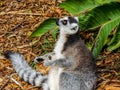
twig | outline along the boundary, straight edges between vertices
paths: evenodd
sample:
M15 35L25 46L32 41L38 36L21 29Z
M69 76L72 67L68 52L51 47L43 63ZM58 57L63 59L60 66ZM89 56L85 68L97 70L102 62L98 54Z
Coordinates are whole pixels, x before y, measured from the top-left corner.
M98 85L97 86L97 87L102 86L102 89L100 90L104 90L105 87L109 81L110 80L105 80L107 81L104 81Z
M23 48L34 45L34 44L38 42L40 40L37 40L35 41L25 45L19 46L16 48Z
M25 21L24 19L22 22L21 22L11 29L11 31L13 31L22 25Z
M5 59L4 56L0 56L0 59Z
M57 4L57 1L59 0L54 0L55 2L54 1L54 6L58 5Z
M28 88L25 90L30 90L34 88L40 88L40 86L33 86Z
M11 70L10 73L3 78L7 78L8 79L4 84L4 85L0 87L0 90L2 90L6 87L4 86L7 86L10 80L10 78Z
M11 75L10 78L13 82L17 84L22 90L24 90L24 89L20 83L16 81L13 77L13 75L17 74L15 73Z
M6 15L10 14L21 15L27 15L40 16L47 16L45 14L35 13L27 13L15 11L10 11L12 12L1 12L0 15Z
M0 89L1 90L2 90L6 87L4 86L7 86L10 80L10 78L8 78L8 79L5 83Z

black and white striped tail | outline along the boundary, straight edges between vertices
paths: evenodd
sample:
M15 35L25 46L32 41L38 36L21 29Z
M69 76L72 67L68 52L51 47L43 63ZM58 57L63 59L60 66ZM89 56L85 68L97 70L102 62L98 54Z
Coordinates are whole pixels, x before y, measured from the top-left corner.
M37 86L41 86L41 84L43 88L47 88L43 90L48 90L47 87L47 76L43 76L40 72L37 72L30 67L24 58L21 54L10 51L7 51L5 54L5 56L6 58L11 60L13 67L20 77L23 78L24 81L28 82L33 85Z

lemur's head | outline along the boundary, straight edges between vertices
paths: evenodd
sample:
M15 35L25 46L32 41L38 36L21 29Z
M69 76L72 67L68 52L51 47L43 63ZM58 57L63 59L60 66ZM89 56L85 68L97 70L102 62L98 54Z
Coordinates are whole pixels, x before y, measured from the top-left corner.
M78 20L79 22L78 17L69 17L71 16L62 18L56 20L56 24L58 25L60 29L60 33L72 35L72 34L76 34L78 32L79 28Z

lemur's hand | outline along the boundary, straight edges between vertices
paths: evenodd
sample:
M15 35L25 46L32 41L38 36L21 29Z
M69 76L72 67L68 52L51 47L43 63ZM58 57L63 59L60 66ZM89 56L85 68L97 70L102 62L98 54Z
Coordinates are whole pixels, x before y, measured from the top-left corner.
M35 63L39 63L45 60L46 59L42 56L39 56L35 57L34 61Z
M50 52L52 53L48 53L42 56L39 56L34 59L34 62L40 63L40 62L48 60L46 61L51 60L53 60L53 58L55 54L54 52Z
M44 66L50 66L54 63L53 62L52 60L44 60Z

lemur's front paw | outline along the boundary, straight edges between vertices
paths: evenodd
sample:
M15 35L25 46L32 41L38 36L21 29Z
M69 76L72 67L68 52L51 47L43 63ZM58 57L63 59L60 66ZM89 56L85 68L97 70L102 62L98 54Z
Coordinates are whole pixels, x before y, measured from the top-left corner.
M35 57L34 62L39 63L45 60L44 59L42 56L37 56L39 57Z
M48 54L44 54L46 55L36 57L34 60L34 62L38 62L37 63L47 60L51 60L52 59L52 55Z
M50 66L54 63L50 60L45 60L44 62L44 66Z
M53 60L55 58L53 58L55 54L54 52L50 52L52 53L48 53L42 56L39 56L34 59L34 62L39 62L37 63L47 60Z

